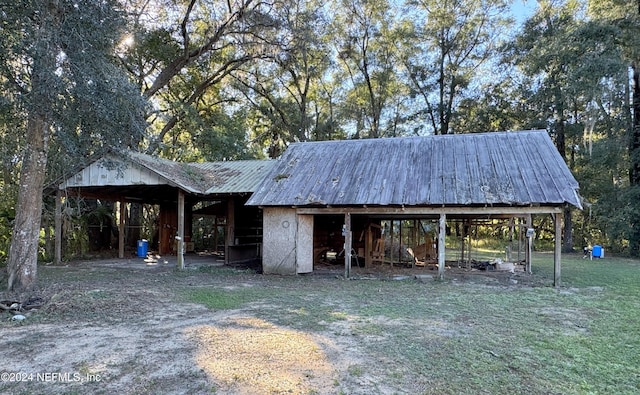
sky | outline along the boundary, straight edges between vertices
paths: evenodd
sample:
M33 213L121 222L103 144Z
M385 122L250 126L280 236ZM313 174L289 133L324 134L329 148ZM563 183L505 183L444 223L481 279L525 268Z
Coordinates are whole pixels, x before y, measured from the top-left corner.
M521 25L527 18L533 14L538 5L536 0L515 0L512 6L512 13L518 25Z

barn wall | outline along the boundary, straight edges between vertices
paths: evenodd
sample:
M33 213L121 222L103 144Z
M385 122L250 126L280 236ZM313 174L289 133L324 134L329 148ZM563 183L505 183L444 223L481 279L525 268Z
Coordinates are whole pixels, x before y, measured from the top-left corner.
M296 274L296 257L297 253L296 248L297 228L296 213L295 209L289 208L269 207L265 207L263 211L263 272L266 274Z
M314 220L314 215L297 215L297 226L296 251L296 269L297 273L309 273L313 271L314 257L314 244L313 240Z
M177 235L178 221L177 207L173 205L165 205L160 205L159 232L158 249L160 255L172 255L176 253L176 249L175 236Z
M101 161L97 161L77 173L62 184L60 188L69 187L86 187L112 185L124 186L135 185L162 185L167 183L161 179L159 175L134 164L127 164L125 168L120 167L110 169L104 166Z

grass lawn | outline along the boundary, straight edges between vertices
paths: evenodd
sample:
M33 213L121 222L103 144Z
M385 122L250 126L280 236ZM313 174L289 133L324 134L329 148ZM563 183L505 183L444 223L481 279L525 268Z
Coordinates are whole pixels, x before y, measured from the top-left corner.
M243 313L277 326L327 337L359 357L348 361L342 377L336 380L336 393L352 393L359 384L372 393L475 394L634 394L640 391L640 261L608 257L602 260L583 260L581 255L563 255L562 287L552 288L553 264L551 254L537 254L534 259L534 274L538 279L536 286L450 279L423 283L414 281L324 279L314 276L282 277L258 276L247 286L244 274L225 271L229 283L234 283L234 276L245 282L244 286L220 288L201 288L185 291L184 295L190 301L203 304L214 310L242 309Z
M22 322L12 321L6 312L0 320L0 347L5 350L3 372L74 372L102 378L98 382L0 381L0 394L207 394L537 394L640 394L640 261L611 257L601 260L583 260L581 254L563 256L562 286L554 289L552 254L536 253L533 262L534 275L502 273L483 274L447 270L444 281L415 279L410 274L394 279L388 272L373 276L356 271L352 280L325 272L296 276L262 275L221 266L201 265L177 272L170 266L149 267L139 262L80 262L63 267L43 266L39 271L41 291L48 304ZM426 269L413 269L423 273L436 274Z

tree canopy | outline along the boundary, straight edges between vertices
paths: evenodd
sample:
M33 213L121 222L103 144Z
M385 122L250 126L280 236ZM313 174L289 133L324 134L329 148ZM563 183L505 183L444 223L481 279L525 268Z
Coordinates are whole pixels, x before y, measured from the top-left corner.
M172 159L192 161L276 157L293 141L477 132L539 128L547 129L581 184L587 211L566 211L565 222L566 248L598 239L615 251L640 255L640 96L640 3L620 0L539 0L532 14L519 18L510 13L513 0L407 0L401 3L384 0L232 0L225 2L206 0L49 0L40 2L22 1L0 4L0 157L3 167L0 189L9 198L0 205L0 247L13 243L9 255L0 255L0 259L30 261L36 260L42 196L36 193L48 182L65 175L81 158L120 146Z

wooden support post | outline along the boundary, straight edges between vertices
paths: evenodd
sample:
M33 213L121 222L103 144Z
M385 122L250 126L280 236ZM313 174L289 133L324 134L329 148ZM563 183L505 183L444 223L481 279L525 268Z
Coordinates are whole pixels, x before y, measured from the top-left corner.
M464 221L461 221L461 228L462 226L461 233L461 255L460 259L459 264L464 264L465 260L466 239L466 220L462 220ZM467 266L465 267L468 269L471 267Z
M562 236L562 225L563 213L555 213L555 224L554 247L554 286L558 288L561 284L561 258Z
M515 218L516 217L512 216L509 220L509 248L508 250L509 254L508 259L511 263L513 260L513 256L512 258L513 252L512 250L513 246L513 241L515 233Z
M417 220L415 219L414 218L412 226L413 225L411 232L411 247L414 248L420 244L418 238L417 225ZM411 267L415 269L415 259L411 259ZM406 245L405 248L406 250Z
M225 251L225 264L230 264L230 250L229 246L235 245L235 202L232 196L227 200L227 215L226 228Z
M526 273L531 274L532 272L532 258L533 240L534 238L532 234L531 236L529 231L533 229L532 214L528 214L526 217L526 225L525 234L526 242L525 261L525 265Z
M119 248L118 252L118 256L120 259L124 258L125 240L125 224L126 208L126 204L123 200L118 202L119 210L119 217L118 230L119 228L118 243Z
M369 268L372 264L373 244L373 235L372 226L368 225L366 230L365 233L365 267Z
M522 258L522 241L523 243L522 236L523 235L522 228L522 218L518 217L517 225L518 239L518 251L517 258L518 262L520 262Z
M351 220L351 216L348 211L345 215L345 229L344 227L345 236L344 234L345 240L344 246L345 254L345 278L350 278L351 266L351 257L352 243Z
M62 232L62 191L58 190L56 193L55 207L54 222L54 264L58 266L61 262L62 238L63 237Z
M394 239L394 226L395 220L390 220L389 223L390 246L389 251L390 249L390 266L393 266L393 257L394 251L392 247L393 247Z
M438 243L438 280L444 280L445 260L445 248L446 226L446 214L442 213L441 212L439 220Z
M177 245L177 263L176 265L178 269L184 269L184 239L185 231L184 233L185 223L185 196L183 190L179 189L178 192L178 205L177 210L178 220L177 226L178 226L176 239Z

